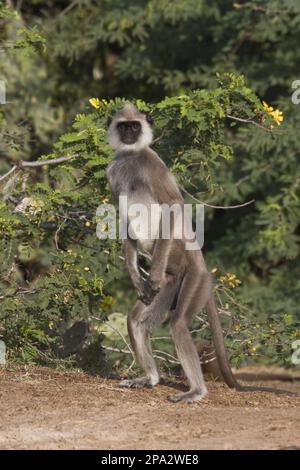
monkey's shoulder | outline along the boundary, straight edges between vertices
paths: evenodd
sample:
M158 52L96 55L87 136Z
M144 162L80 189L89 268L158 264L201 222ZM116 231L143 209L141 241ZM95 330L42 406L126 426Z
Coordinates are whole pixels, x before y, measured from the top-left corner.
M107 168L106 172L109 179L113 177L115 178L119 176L120 177L124 177L127 175L132 175L137 176L137 174L141 173L141 166L138 161L136 155L131 155L117 154L115 158L110 162Z
M154 192L157 196L160 203L183 203L183 199L175 177L160 157L150 148L147 157L147 162L151 168L152 182L152 187Z
M168 168L164 162L158 155L155 151L150 148L148 148L141 152L141 157L142 163L146 166L150 166L152 170L153 169L156 169L162 171L163 173L169 171Z
M146 172L143 169L143 165L141 165L136 155L127 155L121 154L116 156L108 166L106 171L109 183L113 193L117 196L121 193L127 192L125 193L131 192L133 187L147 186Z

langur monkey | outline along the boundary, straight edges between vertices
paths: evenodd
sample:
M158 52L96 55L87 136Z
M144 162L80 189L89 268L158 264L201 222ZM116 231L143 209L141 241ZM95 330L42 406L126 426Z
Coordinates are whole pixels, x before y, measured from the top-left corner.
M170 235L168 239L163 237L161 233L163 214L159 209L164 205L171 206L175 204L183 207L184 201L175 179L165 164L150 147L153 137L151 116L141 113L133 104L127 104L108 123L108 136L110 145L115 151L115 157L107 169L107 175L112 194L116 201L122 196L127 196L128 227L131 221L129 212L132 205L141 203L149 210L153 204L157 209L151 216L151 224L156 232L155 238L147 232L137 237L132 235L123 238L125 262L132 282L138 293L138 299L128 317L128 330L131 342L137 361L144 371L145 376L120 382L121 387L153 387L159 383L160 376L151 351L150 336L152 328L162 322L166 314L169 314L172 338L174 342L177 355L189 384L189 391L168 397L173 402L185 401L190 403L200 401L207 393L197 349L190 334L189 329L193 316L205 308L207 312L216 354L221 373L227 385L240 391L262 390L278 393L280 390L264 387L252 387L240 385L233 375L227 357L222 330L213 294L213 286L211 276L206 267L201 249L187 250L184 235L181 239L174 236L176 221L175 216L170 217ZM146 253L152 257L148 280L144 281L139 268L138 250ZM124 217L124 208L120 208L120 218Z

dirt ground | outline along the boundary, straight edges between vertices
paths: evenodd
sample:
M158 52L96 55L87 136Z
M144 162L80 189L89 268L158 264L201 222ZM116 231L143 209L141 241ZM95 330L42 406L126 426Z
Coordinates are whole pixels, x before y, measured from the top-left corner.
M81 372L63 372L41 367L7 366L0 368L0 449L188 449L293 449L300 448L300 398L256 392L240 393L230 390L222 383L208 382L209 396L200 403L190 405L183 403L177 405L167 401L167 395L174 393L174 385L160 385L152 390L124 390L117 387L118 381L89 376ZM276 386L300 391L300 382L288 383L275 382Z

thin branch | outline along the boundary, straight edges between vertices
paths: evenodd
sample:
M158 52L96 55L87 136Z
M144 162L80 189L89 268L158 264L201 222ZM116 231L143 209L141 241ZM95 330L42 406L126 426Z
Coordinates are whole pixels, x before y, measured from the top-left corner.
M190 193L182 186L180 186L181 190L198 203L211 208L217 209L221 209L225 210L230 209L235 209L239 208L244 207L251 204L255 202L255 199L253 199L242 204L231 206L218 206L209 204L198 199Z
M101 345L101 349L102 347L105 351L106 350L113 352L122 353L132 355L132 353L130 351L123 349L112 347Z
M78 0L73 0L67 7L58 14L58 16L63 16L73 9L78 3Z
M47 160L33 161L35 162L29 161L25 161L21 160L18 165L18 166L22 168L31 167L39 167L49 165L53 165L71 160L73 158L78 156L78 154L74 154L74 155L64 157L60 157L53 159Z
M14 271L15 269L16 271L17 265L14 260L11 266L5 276L1 275L1 277L4 281L9 282L10 277ZM10 245L9 252L11 252L11 247Z
M166 360L171 363L176 364L180 364L180 362L172 355L166 352L161 350L156 349L152 352L157 353L158 353L166 356L165 360Z
M168 128L164 128L162 132L158 137L154 139L152 143L154 144L158 142L163 138L165 134L168 130Z
M227 116L228 118L236 121L245 123L254 125L272 134L273 134L274 130L261 125L262 124L260 124L253 120L248 118L248 119L241 118L237 117L227 114Z
M17 168L18 168L17 165L14 165L8 172L0 177L0 181L1 181L7 178L8 177L13 173L14 173Z
M267 13L270 12L273 14L278 14L286 12L284 9L272 9L259 5L245 4L234 2L233 4L233 8L238 9L251 9L252 11L259 12Z
M179 363L163 357L157 354L153 354L153 358L158 359L162 361L170 363L179 364Z
M131 363L127 369L126 368L125 374L126 374L132 369L135 364L135 359L134 357Z
M243 183L251 178L252 175L250 174L246 175L245 176L240 178L235 184L236 187L238 187Z
M106 321L104 322L100 319L94 316L92 316L93 319L101 322L105 324L120 336L124 342L131 354L133 355L132 349L131 348L129 344L124 336L117 328L113 327L110 323Z
M59 233L64 225L66 221L66 220L65 218L61 224L60 224L58 228L55 232L54 236L55 246L56 244L56 249L59 250Z
M99 388L104 389L111 391L114 391L122 393L130 393L130 390L127 388L117 387L107 386L103 384L100 384L97 383L92 385L93 389L95 386ZM91 385L91 384L83 382L77 382L77 384L79 384L82 386L90 387Z
M18 169L28 168L43 167L41 166L53 165L61 163L66 162L78 156L78 154L74 154L74 155L63 157L59 157L54 159L37 161L25 161L21 160L16 164L5 174L0 177L0 181L4 180Z
M28 295L33 294L39 291L36 289L30 289L22 288L18 288L15 292L11 294L3 295L0 296L0 300L2 300L8 298L13 298L16 296Z
M129 351L112 347L106 346L102 346L103 349L106 350L113 352L116 352L126 354L131 354ZM180 364L179 361L174 360L167 358L165 358L156 354L153 354L153 357L161 360L167 362L172 363L177 365ZM163 354L168 354L163 351L155 350L157 351L153 351ZM126 370L128 371L132 366L132 365ZM169 355L172 357L174 356Z
M151 337L150 339L151 341L162 340L171 340L171 336L159 336L157 337Z
M242 177L234 184L238 187L244 182L250 179L251 178L251 174L249 174ZM261 172L265 172L267 169L272 168L272 164L268 164L258 170Z

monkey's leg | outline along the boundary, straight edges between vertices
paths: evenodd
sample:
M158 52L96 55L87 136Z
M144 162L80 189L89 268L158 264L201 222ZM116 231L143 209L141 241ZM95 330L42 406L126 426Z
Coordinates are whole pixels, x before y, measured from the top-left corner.
M193 316L205 307L209 293L210 285L210 277L208 273L197 269L188 272L185 277L180 290L177 305L171 323L171 332L174 342L177 356L181 364L190 386L190 390L186 393L170 396L169 399L174 402L183 401L190 403L200 401L207 393L207 389L205 384L198 353L188 328Z
M128 316L128 330L131 342L135 355L137 361L144 371L146 375L140 378L128 380L124 380L119 384L123 387L132 387L139 388L148 386L153 388L159 381L159 373L153 357L150 341L150 335L152 328L163 320L165 314L170 308L174 299L178 285L172 276L167 276L165 283L150 305L146 306L142 301L137 301L133 309Z
M137 301L134 307L130 313L127 322L129 335L136 359L139 364L144 370L146 375L142 377L133 379L127 379L120 382L121 387L135 388L152 387L156 385L159 381L159 374L152 354L150 342L150 331L148 331L146 325L140 321L144 311L146 310L146 306L141 301Z

